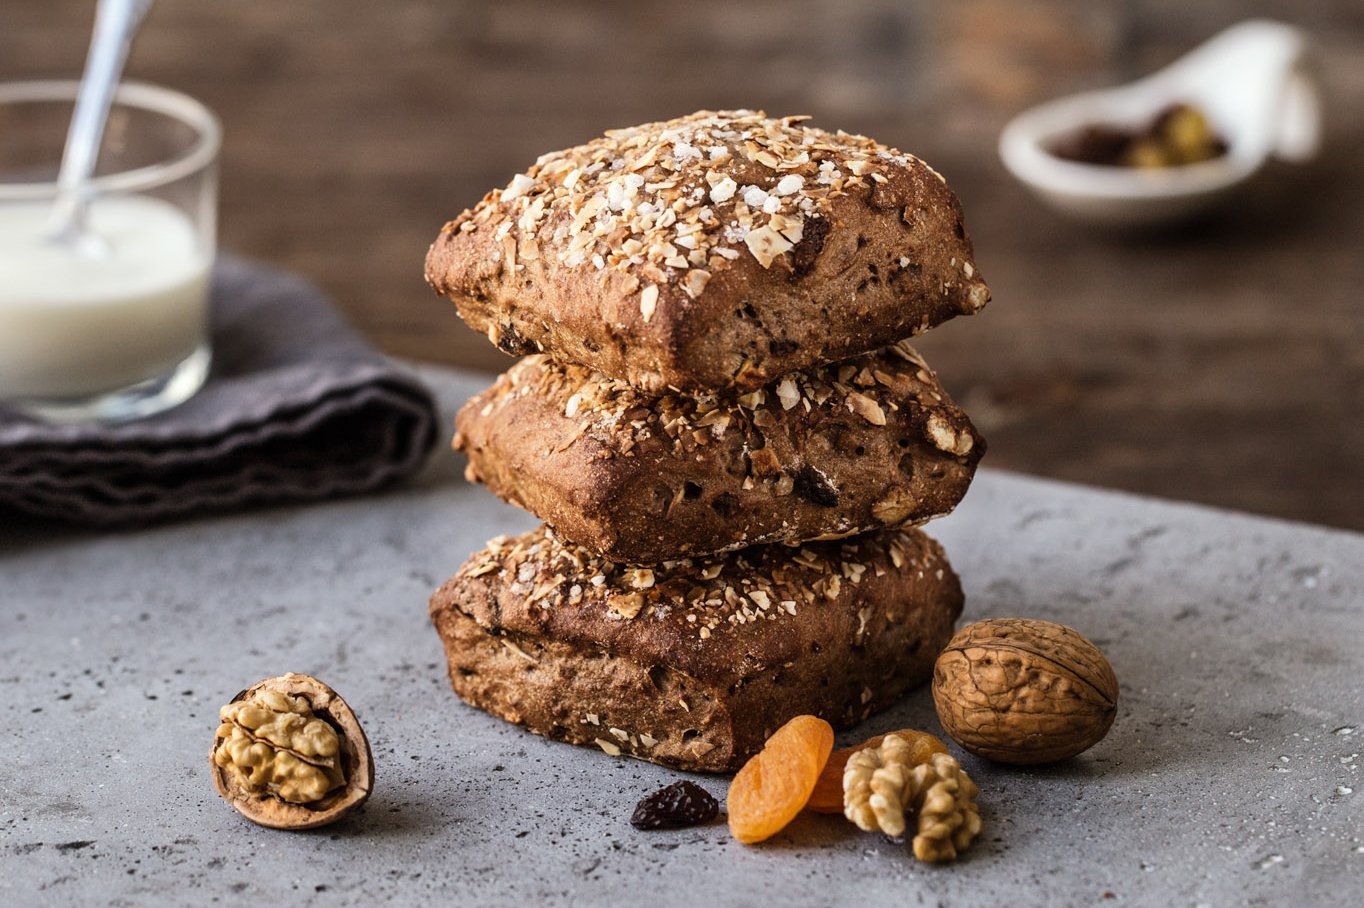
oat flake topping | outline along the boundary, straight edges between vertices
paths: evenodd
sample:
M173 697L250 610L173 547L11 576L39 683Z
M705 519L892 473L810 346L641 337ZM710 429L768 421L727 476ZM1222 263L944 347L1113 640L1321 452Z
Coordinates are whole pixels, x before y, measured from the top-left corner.
M562 265L623 273L625 293L639 293L642 316L648 321L658 303L658 285L677 285L688 297L697 298L713 275L747 254L765 268L802 241L806 220L828 212L830 199L887 179L884 171L892 167L925 166L915 158L861 136L809 127L802 116L768 119L761 111L702 111L682 118L613 131L587 144L543 155L526 173L516 175L505 189L492 192L456 222L461 232L484 230L497 215L500 264L509 275L541 256L544 244L552 244Z
M783 414L797 411L786 419L798 419L802 413L854 413L872 425L885 426L889 416L912 402L929 411L925 439L944 452L965 457L976 440L936 387L930 368L906 340L881 352L784 376L773 386L742 394L727 392L686 394L670 390L658 396L639 391L625 382L579 366L553 363L544 353L525 357L500 378L482 415L486 416L522 397L564 401L563 417L580 422L577 431L566 435L555 453L567 450L584 438L596 439L605 449L602 456L630 456L635 447L651 438L662 442L678 457L687 456L749 423L757 435L774 427ZM773 482L777 496L792 493L793 478L760 449L748 453L753 469L746 484Z
M590 600L605 601L612 620L679 620L702 641L725 628L795 616L799 609L832 603L870 574L878 577L890 570L942 575L943 563L937 553L904 531L889 531L832 543L807 544L777 552L749 549L724 555L677 559L646 568L610 562L581 547L558 540L545 526L519 537L497 536L463 565L458 575L469 579L504 572L512 592L539 608L577 607ZM866 607L859 614L858 642L866 631Z

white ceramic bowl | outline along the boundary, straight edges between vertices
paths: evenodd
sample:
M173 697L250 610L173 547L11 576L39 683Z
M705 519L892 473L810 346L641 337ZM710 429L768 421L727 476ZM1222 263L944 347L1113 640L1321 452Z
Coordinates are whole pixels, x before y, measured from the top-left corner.
M1006 168L1052 208L1086 222L1122 226L1148 226L1179 221L1206 210L1230 196L1254 175L1270 156L1303 163L1317 154L1321 114L1317 90L1302 66L1307 41L1298 29L1270 20L1249 20L1227 29L1166 68L1129 85L1060 98L1025 111L1004 127L998 149ZM1143 130L1162 109L1181 101L1201 109L1228 147L1226 155L1196 164L1148 169L1083 163L1059 158L1049 150L1057 140L1093 124Z

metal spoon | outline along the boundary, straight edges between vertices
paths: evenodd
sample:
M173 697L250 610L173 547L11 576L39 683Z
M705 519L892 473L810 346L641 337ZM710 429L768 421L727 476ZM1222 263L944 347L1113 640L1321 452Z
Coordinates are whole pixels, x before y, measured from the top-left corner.
M47 227L48 242L66 245L85 255L101 256L109 254L108 241L89 231L87 221L89 199L86 186L95 169L106 123L132 40L153 0L99 0L91 43L64 150L57 182L57 195Z

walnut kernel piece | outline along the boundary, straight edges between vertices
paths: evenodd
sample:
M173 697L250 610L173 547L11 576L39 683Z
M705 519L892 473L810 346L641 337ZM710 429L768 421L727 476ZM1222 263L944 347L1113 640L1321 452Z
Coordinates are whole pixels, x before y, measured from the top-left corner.
M210 759L215 787L223 798L248 819L266 827L282 829L308 829L331 823L363 804L373 787L373 762L368 742L352 710L331 688L311 676L292 673L262 681L240 693L222 709Z
M933 413L926 422L926 432L931 443L941 451L959 456L966 456L974 445L974 439L968 431L960 430L941 414Z
M992 619L965 626L952 638L934 665L933 695L941 723L949 735L970 752L997 762L1024 765L1052 762L1075 756L1104 738L1116 714L1118 683L1110 665L1099 649L1073 629L1052 622L1024 619Z
M638 592L631 593L612 597L608 603L612 613L622 619L629 620L635 618L641 610L644 604L644 596Z
M238 775L240 783L254 792L271 791L284 801L300 805L316 801L345 783L339 760L340 740L335 730L324 721L313 716L308 702L303 697L290 697L276 690L261 690L254 699L235 702L223 707L219 714L223 722L218 734L220 740L215 752L215 764Z
M945 754L935 754L928 763L917 766L911 771L911 802L917 810L917 833L912 842L913 853L920 861L935 862L953 860L979 834L981 821L974 799L979 790L955 758Z
M872 509L873 517L884 526L900 526L912 515L918 502L908 490L901 490L897 489L875 503Z
M909 801L910 745L902 736L888 735L879 747L865 749L852 755L846 765L843 775L845 816L864 831L880 831L894 837L903 836L906 827L905 808Z
M850 757L844 772L845 816L865 831L879 831L896 838L904 836L907 826L907 814L916 817L916 832L911 845L916 858L930 862L953 860L980 831L981 821L974 799L979 789L952 756L940 753L933 754L926 763L914 764L911 744L898 734L887 735L880 746L859 751Z

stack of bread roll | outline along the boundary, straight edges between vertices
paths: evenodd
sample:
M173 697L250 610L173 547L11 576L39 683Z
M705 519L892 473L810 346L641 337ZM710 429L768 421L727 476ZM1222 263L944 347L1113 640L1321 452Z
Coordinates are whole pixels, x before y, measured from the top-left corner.
M915 526L950 511L965 493L985 444L905 339L986 304L990 292L976 271L959 204L938 173L918 159L864 137L812 128L801 118L713 111L611 132L589 144L549 154L445 226L427 255L426 279L501 350L524 357L461 410L453 446L468 456L467 477L545 521L531 534L494 538L434 594L429 611L447 650L452 687L467 702L543 735L687 769L723 772L737 767L794 714L817 714L838 727L854 725L926 679L962 608L962 590L939 545Z

